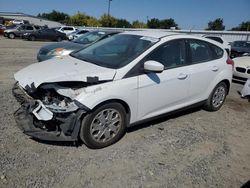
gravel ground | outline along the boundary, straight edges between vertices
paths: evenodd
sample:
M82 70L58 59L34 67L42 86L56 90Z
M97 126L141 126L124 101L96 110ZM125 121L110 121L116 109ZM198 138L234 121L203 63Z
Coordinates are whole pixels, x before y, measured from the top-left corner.
M100 150L92 150L83 145L77 147L70 143L44 143L33 140L22 133L16 126L12 113L19 107L11 93L11 88L14 82L13 74L23 67L36 62L36 54L38 50L46 42L34 42L6 39L0 36L0 102L1 106L0 119L0 187L82 187L107 187L111 188L128 187L221 187L230 188L240 187L250 179L250 103L240 98L237 92L243 86L234 83L224 105L220 111L211 113L200 109L195 109L163 118L129 129L126 135L116 144Z

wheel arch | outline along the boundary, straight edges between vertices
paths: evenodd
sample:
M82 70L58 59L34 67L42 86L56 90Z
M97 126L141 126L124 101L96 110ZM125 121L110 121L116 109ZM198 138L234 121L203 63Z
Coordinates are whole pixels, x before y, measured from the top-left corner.
M127 120L127 121L129 125L131 113L129 105L123 100L119 99L110 99L106 100L98 104L90 110L93 111L101 106L105 104L110 103L112 102L121 104L124 108L126 112Z
M221 84L222 82L226 84L228 91L227 89L227 94L228 96L231 84L229 80L225 79L220 82Z
M11 34L12 34L16 37L17 36L14 32L10 32L7 34L9 38L10 33Z

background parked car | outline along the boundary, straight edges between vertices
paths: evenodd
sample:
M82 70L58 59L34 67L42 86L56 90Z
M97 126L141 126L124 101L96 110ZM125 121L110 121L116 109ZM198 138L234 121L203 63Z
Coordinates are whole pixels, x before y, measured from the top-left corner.
M204 35L203 37L208 38L212 40L216 41L222 44L225 50L226 50L229 56L231 53L231 48L230 43L226 41L223 37L219 36L208 35Z
M80 31L76 31L67 35L68 39L71 40L75 39L88 32L90 31L88 30L78 30Z
M7 27L1 24L0 25L0 35L3 35L4 31L6 28Z
M66 34L66 35L74 32L77 31L77 28L76 28L72 26L61 26L63 27L59 27L57 30L61 32Z
M39 30L29 33L25 33L23 36L24 39L31 40L31 41L38 40L48 40L57 41L59 42L63 40L67 40L69 38L67 38L65 33L62 33L56 30L57 29L50 28L46 28L48 29L43 29Z
M233 58L241 56L246 53L248 53L249 55L250 51L250 41L233 41L235 42L231 43L232 50L231 51L231 57Z
M234 63L235 63L234 67L233 80L236 81L242 82L246 82L247 79L250 78L250 56L241 56L243 57L238 57L233 59Z
M118 31L91 31L93 32L89 32L83 35L78 38L71 41L63 42L52 44L47 45L42 47L39 51L37 55L37 59L39 62L42 61L55 57L59 57L62 56L67 55L76 50L78 50L86 47L96 42L113 35L119 33Z
M13 20L12 23L17 25L20 24L25 24L24 20Z
M16 38L17 37L22 37L24 33L30 33L37 30L33 25L21 24L22 25L17 25L13 28L7 29L4 31L4 36L9 38L12 39Z

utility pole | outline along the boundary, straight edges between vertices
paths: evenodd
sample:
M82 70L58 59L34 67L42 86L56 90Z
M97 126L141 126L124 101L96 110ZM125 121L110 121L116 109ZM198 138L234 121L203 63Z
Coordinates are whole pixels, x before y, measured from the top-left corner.
M110 16L110 5L112 0L108 0L108 23L109 21L108 26L111 27Z

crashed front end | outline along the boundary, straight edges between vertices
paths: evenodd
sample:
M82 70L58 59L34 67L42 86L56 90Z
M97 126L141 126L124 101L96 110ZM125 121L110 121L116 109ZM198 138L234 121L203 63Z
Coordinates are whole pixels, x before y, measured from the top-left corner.
M21 105L21 106L14 114L15 119L19 128L27 135L39 140L54 141L77 141L81 125L81 120L89 109L77 101L72 99L75 94L84 87L81 83L77 83L73 87L71 82L70 85L71 88L67 87L67 83L63 83L43 84L37 88L28 86L24 88L18 84L18 81L14 86L12 91L14 96Z

